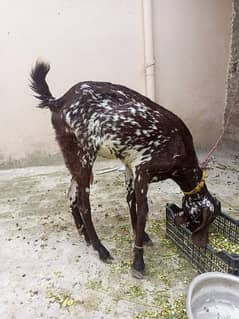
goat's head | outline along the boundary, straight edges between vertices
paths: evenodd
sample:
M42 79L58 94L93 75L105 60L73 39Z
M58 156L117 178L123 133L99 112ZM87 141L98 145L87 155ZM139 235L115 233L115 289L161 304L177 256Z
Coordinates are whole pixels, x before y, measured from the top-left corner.
M219 201L209 193L205 186L204 191L193 195L187 195L183 197L182 206L185 218L184 223L186 220L188 227L192 232L192 240L198 247L203 248L207 246L208 240L208 231L209 225L216 217L216 216L220 214L221 210L221 205Z
M191 171L189 169L185 178L181 178L181 183L185 188L185 183L194 179L197 183L196 187L192 190L188 192L183 191L185 195L183 198L182 203L182 207L183 213L176 216L174 220L175 224L187 224L187 228L192 232L192 240L198 247L205 248L208 242L208 234L209 224L220 214L221 210L221 205L219 201L214 197L209 192L205 183L205 172L202 172L201 169L195 169ZM200 176L200 179L197 177Z

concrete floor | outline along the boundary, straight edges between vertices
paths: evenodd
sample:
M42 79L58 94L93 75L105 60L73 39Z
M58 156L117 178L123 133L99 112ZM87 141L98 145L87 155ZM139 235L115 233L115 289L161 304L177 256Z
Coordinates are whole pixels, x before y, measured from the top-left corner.
M40 318L75 319L113 318L136 319L158 318L177 319L187 318L183 312L186 291L189 283L198 274L164 236L165 230L164 220L165 216L165 206L167 202L175 202L180 205L182 195L177 185L170 181L152 184L149 191L149 201L150 211L147 227L155 246L145 248L145 260L147 268L145 279L139 280L132 277L130 273L133 240L125 198L124 177L122 172L117 171L97 176L91 192L92 208L96 228L99 236L114 258L112 264L104 264L98 258L97 253L80 238L75 228L68 206L66 195L70 177L64 166L47 167L33 167L0 171L0 319L36 319ZM220 157L212 162L208 170L207 184L210 191L221 200L224 212L239 218L239 177L238 156L228 159ZM98 161L94 170L97 172L103 168L117 166L119 162L109 161Z

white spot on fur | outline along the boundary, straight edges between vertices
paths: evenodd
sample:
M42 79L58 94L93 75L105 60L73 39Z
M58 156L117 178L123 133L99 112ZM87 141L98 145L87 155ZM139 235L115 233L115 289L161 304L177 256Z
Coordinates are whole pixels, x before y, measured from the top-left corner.
M136 135L139 136L141 135L141 132L138 128L135 132Z
M127 95L121 91L119 89L117 92L122 95L126 97L127 97Z
M113 117L113 121L115 121L119 120L119 115L117 114L116 113Z
M173 157L173 159L178 158L176 157L181 157L181 155L179 154L175 154Z
M128 109L130 110L130 111L133 116L137 115L136 114L136 110L132 107Z
M66 123L70 126L71 124L71 111L70 111L66 113L65 118Z
M89 89L91 87L89 85L84 83L84 84L81 85L81 89Z
M146 130L141 131L143 132L143 133L146 137L150 137L150 135L148 131Z
M73 179L72 178L71 182L67 195L68 198L70 202L70 204L72 204L76 201L77 193L77 184L75 180Z
M154 141L154 146L157 147L161 145L161 142L159 141Z

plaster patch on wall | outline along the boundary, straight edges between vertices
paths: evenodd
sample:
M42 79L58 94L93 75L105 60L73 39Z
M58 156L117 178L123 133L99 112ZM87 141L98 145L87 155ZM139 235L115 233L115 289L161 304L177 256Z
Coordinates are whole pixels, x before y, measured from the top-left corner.
M234 0L233 5L232 27L231 42L230 55L228 69L227 86L226 101L226 105L224 117L225 133L223 140L224 144L226 144L236 150L236 147L238 150L239 136L239 0Z

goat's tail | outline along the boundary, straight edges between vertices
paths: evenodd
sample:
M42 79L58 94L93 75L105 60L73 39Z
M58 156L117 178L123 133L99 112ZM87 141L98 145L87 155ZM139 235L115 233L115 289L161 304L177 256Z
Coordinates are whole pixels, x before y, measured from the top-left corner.
M57 111L57 110L61 105L61 99L55 99L52 95L49 89L48 85L46 81L46 77L50 69L50 65L48 63L40 61L37 61L30 74L31 78L30 88L36 93L35 97L41 101L38 105L39 108L48 108L52 111Z

